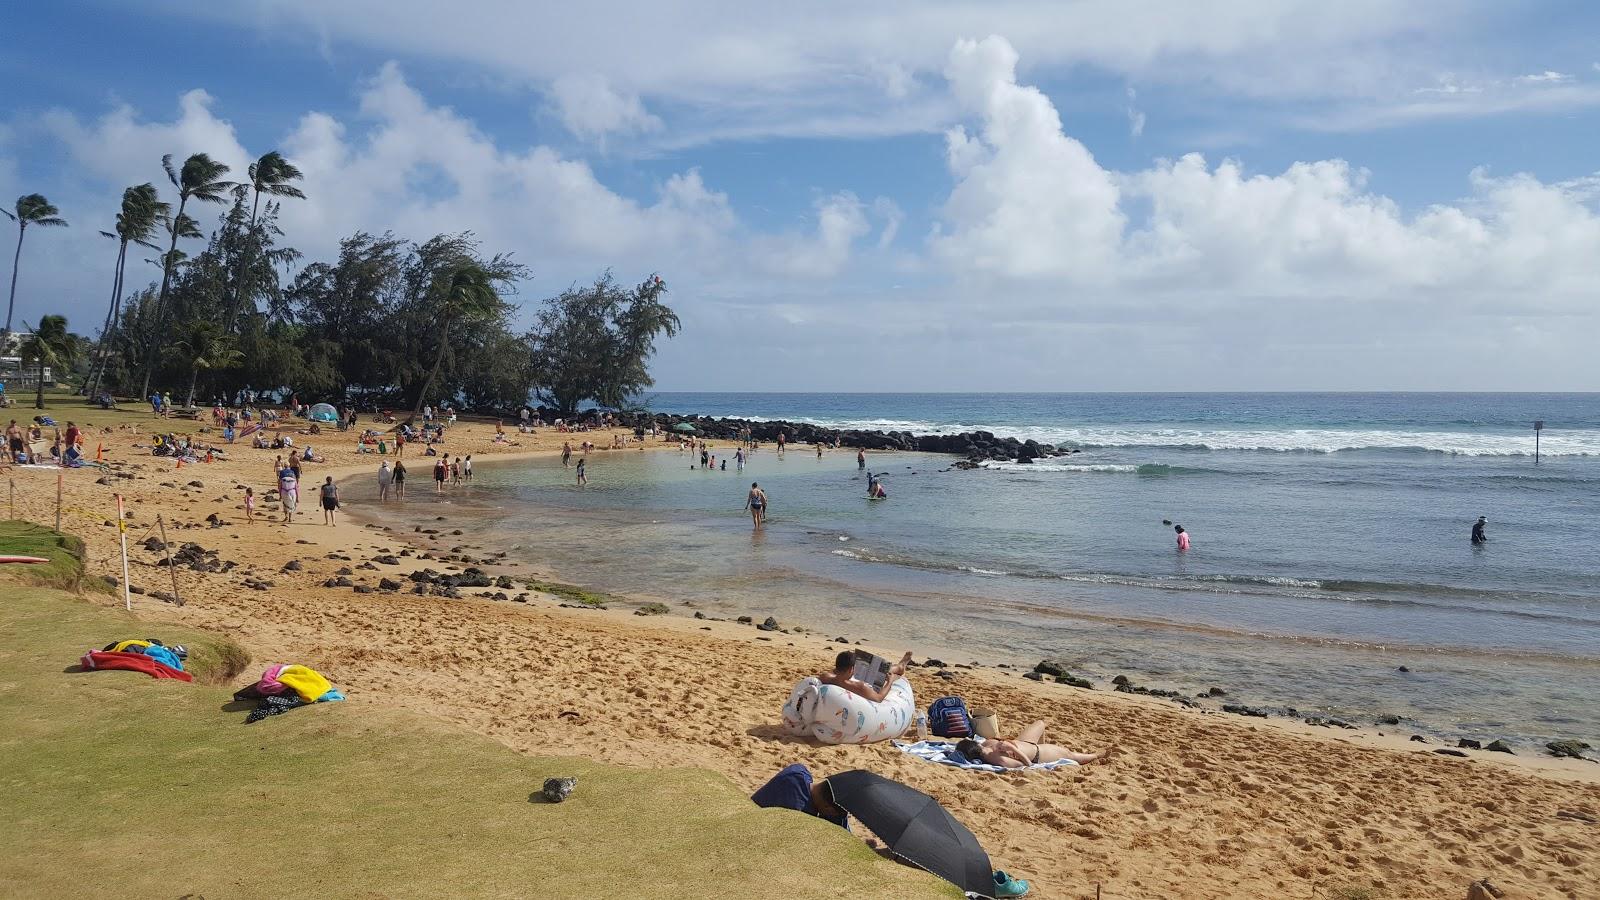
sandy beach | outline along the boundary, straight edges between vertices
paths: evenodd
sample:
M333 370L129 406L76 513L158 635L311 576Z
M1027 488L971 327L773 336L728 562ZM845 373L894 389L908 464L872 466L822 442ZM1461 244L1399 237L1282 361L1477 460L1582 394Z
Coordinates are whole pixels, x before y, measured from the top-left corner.
M693 596L676 597L667 616L639 616L623 603L606 610L563 608L560 599L534 592L523 602L490 600L467 588L461 600L322 585L335 577L372 587L425 565L444 571L473 564L517 580L540 576L538 553L485 565L478 550L454 544L448 520L432 535L360 523L345 513L329 528L309 501L291 528L274 523L275 504L260 503L255 524L243 522L243 486L265 495L276 451L233 445L228 460L181 467L138 448L160 423L121 415L115 421L139 421L141 432L85 430L87 447L102 446L113 472L101 485L93 468L65 472L61 525L85 537L93 577L119 575L112 491L127 498L136 611L153 622L174 621L229 633L261 660L294 658L331 674L356 703L422 711L530 753L559 753L642 767L704 766L753 789L786 763L803 762L819 773L868 768L932 793L977 834L998 867L1030 880L1039 898L1117 897L1329 897L1340 888L1367 889L1372 897L1461 898L1472 880L1487 876L1510 897L1593 897L1600 866L1600 763L1481 752L1448 758L1402 734L1318 729L1294 721L1243 719L1144 698L1023 681L1020 668L915 668L909 674L921 704L946 693L997 709L1006 730L1043 718L1049 739L1077 750L1120 749L1109 762L1053 773L986 775L927 764L885 745L822 747L783 736L777 712L795 679L823 669L839 647L813 623L780 621L788 633L693 618ZM452 427L445 450L479 459L558 452L563 441L611 443L610 433L509 435L509 443L494 443L492 423ZM176 569L183 606L155 600L149 592L172 590L171 576L142 545L159 514L173 543L195 542L237 565L222 573ZM306 465L305 485L375 471L380 457L355 453L351 439L331 433L309 438L328 463ZM16 516L49 523L56 513L55 471L13 468ZM345 488L345 510L379 522L374 483ZM414 446L406 452L412 491L428 491L427 459ZM965 662L947 648L912 646L914 658ZM93 426L108 419L88 411L76 420ZM246 578L272 582L264 591L244 586ZM632 447L593 455L650 452Z

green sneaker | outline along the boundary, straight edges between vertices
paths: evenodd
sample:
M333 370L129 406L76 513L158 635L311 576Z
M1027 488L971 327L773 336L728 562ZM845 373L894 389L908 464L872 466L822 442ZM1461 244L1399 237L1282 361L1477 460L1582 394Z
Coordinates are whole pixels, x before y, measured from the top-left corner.
M1030 884L1025 880L1013 878L1003 871L995 871L993 875L995 883L994 898L1006 898L1021 897L1027 894Z

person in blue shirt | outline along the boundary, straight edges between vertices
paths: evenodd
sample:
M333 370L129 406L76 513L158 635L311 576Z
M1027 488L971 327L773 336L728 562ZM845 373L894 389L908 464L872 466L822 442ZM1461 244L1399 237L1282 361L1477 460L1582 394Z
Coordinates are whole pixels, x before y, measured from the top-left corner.
M762 808L786 808L812 815L848 829L848 817L844 810L835 805L826 779L814 780L812 774L805 765L797 763L785 767L752 795L752 801Z

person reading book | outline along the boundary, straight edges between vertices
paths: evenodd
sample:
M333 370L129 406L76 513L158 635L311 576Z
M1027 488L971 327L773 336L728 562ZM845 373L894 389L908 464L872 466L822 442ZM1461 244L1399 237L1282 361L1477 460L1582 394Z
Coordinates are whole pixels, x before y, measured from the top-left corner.
M888 668L888 676L879 684L867 683L856 677L858 658L856 651L841 651L836 658L834 671L817 675L818 680L824 683L842 688L874 702L881 702L888 694L893 680L903 675L911 659L911 654L908 650L898 662Z

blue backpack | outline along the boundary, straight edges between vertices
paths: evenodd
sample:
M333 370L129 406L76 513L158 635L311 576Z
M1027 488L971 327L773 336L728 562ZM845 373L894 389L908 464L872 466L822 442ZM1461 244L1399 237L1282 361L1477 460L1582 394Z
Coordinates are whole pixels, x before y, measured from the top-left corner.
M936 699L928 708L929 729L935 736L958 739L971 737L974 733L972 720L963 699L959 697L947 696Z

